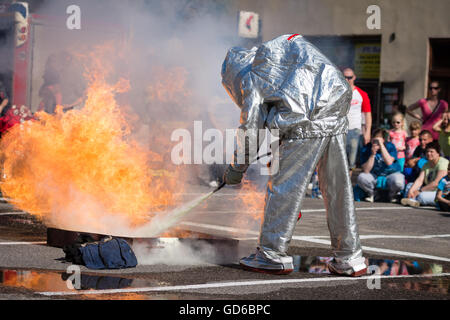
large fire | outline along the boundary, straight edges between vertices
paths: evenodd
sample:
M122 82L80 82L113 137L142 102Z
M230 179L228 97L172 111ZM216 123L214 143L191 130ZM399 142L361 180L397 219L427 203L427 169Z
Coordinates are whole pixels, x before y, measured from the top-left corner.
M86 93L87 97L83 109L63 112L62 107L58 105L56 114L52 115L42 112L36 113L37 120L26 122L13 128L2 138L1 145L4 177L1 186L2 194L16 200L15 204L18 208L36 215L49 224L64 228L82 228L87 231L108 232L119 225L125 228L136 227L150 220L153 214L163 211L173 204L172 196L175 186L173 176L161 174L161 170L154 170L149 166L150 160L161 160L161 155L154 151L148 152L130 138L130 128L121 109L116 102L115 95L129 89L128 81L121 79L114 84L109 84L103 66L97 66L99 59L93 59L89 72L89 86ZM178 192L181 186L176 185Z
M1 142L1 156L3 163L1 191L18 208L37 216L50 226L71 230L128 236L143 236L168 235L167 230L175 226L185 209L190 203L173 210L180 203L174 195L183 193L182 171L187 168L178 168L170 162L170 134L174 129L189 127L200 111L189 99L194 94L187 89L187 71L179 67L155 67L145 91L149 105L147 130L142 130L142 135L147 136L148 143L144 145L136 140L131 125L142 120L131 113L132 108L121 101L120 96L124 97L130 88L129 82L125 76L112 75L115 65L108 57L113 55L114 46L104 45L86 55L76 54L87 70L85 77L88 82L83 108L63 112L62 106L58 106L54 115L43 112L35 113L36 119L14 127L3 136ZM243 227L261 221L265 196L250 184L245 184L236 198L241 200L246 212L251 214L234 222Z

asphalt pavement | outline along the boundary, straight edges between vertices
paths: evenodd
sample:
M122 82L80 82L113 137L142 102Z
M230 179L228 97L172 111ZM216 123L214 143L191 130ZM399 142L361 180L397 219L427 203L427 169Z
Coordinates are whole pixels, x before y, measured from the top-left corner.
M46 241L46 226L32 216L15 208L4 199L0 204L0 299L102 299L175 300L179 299L210 300L283 300L388 299L427 299L448 300L450 284L450 214L438 211L433 208L409 208L397 204L355 202L361 240L368 263L382 272L382 276L370 275L360 278L335 277L327 272L326 265L332 255L330 248L324 205L322 200L306 198L302 210L302 216L295 229L288 253L294 257L295 269L291 274L282 276L264 274L245 271L238 264L238 259L253 252L256 245L261 215L240 200L243 190L226 187L182 219L177 225L181 229L210 235L216 238L233 239L228 249L219 248L199 238L195 245L183 243L176 239L162 239L161 246L154 248L138 242L132 244L139 261L137 268L95 271L80 266L81 286L79 290L69 288L66 280L72 275L71 264L65 261L63 249L47 246ZM193 185L179 194L181 203L208 192L211 188Z

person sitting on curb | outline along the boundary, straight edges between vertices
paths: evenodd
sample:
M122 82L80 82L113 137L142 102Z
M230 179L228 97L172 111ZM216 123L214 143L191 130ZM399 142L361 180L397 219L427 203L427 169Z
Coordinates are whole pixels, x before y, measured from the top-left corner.
M406 163L403 173L407 182L413 182L417 179L424 164L427 162L426 157L426 146L433 141L432 134L427 130L422 130L419 135L419 146L417 146L412 156Z
M437 188L438 189L437 191L435 200L439 209L442 211L450 212L450 160L449 163L447 170L448 174L443 178L440 181Z
M426 146L426 156L428 161L422 168L418 178L413 183L409 183L405 189L405 193L406 197L401 200L401 204L407 206L419 207L421 205L425 206L428 205L436 206L435 199L438 185L442 178L447 175L447 169L450 161L440 156L441 149L437 141L433 141Z
M372 141L367 145L363 147L361 154L361 160L363 172L357 177L357 185L367 194L366 201L370 202L374 202L376 189L387 189L389 192L389 200L393 202L396 201L395 196L404 188L405 180L397 160L397 151L395 147L391 142L387 141L388 133L383 129L376 129L372 135Z

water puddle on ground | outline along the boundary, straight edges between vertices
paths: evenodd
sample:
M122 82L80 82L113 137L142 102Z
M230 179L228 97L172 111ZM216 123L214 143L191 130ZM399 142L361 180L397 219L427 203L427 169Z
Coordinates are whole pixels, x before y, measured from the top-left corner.
M408 290L441 294L450 294L450 281L448 277L432 277L433 274L440 274L449 271L444 269L444 266L440 264L419 262L411 260L379 259L370 259L366 258L366 264L369 266L368 275L376 273L382 276L391 276L430 275L430 277L414 278L408 278L408 281L403 280L398 282L392 282L385 284L387 287L395 289ZM332 257L297 256L293 256L294 264L294 272L304 272L312 274L330 274L327 267L327 263L331 261Z
M443 265L431 263L424 263L411 260L378 259L366 259L366 264L373 267L369 269L377 270L377 273L384 275L415 275L436 274L443 273ZM305 272L315 274L330 274L326 265L333 259L330 257L300 256L293 256L294 264L294 271L301 272ZM372 274L369 271L368 274Z
M135 288L152 287L170 285L167 283L163 283L153 279L129 278L119 277L121 276L80 274L80 278L79 289L74 289L70 288L70 282L76 286L76 282L72 280L73 274L69 274L64 272L24 270L0 269L0 286L30 289L37 292L73 292L74 290L99 290L118 289ZM182 298L177 294L161 294L115 293L114 294L98 295L81 295L76 297L83 299L133 300L177 300ZM201 295L198 297L188 294L183 296L182 299L202 299Z
M70 288L70 281L74 278L74 274L53 271L0 269L0 286L24 288L39 292L71 292L76 289ZM79 290L97 290L118 289L152 287L174 285L170 283L163 283L155 279L146 279L139 277L124 277L108 274L88 274L80 272ZM377 259L367 259L366 263L370 266L376 266L377 271L383 276L431 275L445 272L443 265L431 263L424 263L411 260ZM429 277L424 278L408 278L408 282L404 280L397 282L393 281L388 284L390 287L405 290L425 291L446 294L450 293L450 280L446 277ZM294 256L294 272L325 275L329 274L327 263L333 258L327 257L301 256ZM94 297L97 299L101 298L114 299L130 299L134 300L145 299L179 299L179 294L146 294L123 293ZM187 299L184 294L182 299Z
M70 274L65 272L39 271L22 270L2 269L0 272L0 285L4 286L25 288L35 291L74 291L69 286L68 281L76 285L75 278L75 273ZM79 290L88 290L92 289L99 290L133 288L165 285L153 279L149 280L137 278L135 279L109 275L96 275L84 274L80 272Z

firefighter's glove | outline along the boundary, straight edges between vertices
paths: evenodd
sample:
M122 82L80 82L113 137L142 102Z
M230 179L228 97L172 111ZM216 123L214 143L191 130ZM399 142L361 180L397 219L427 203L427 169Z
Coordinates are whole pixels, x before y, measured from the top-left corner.
M243 177L244 173L236 170L230 165L229 165L227 169L225 171L224 176L223 178L226 184L231 185L235 185L240 183Z

